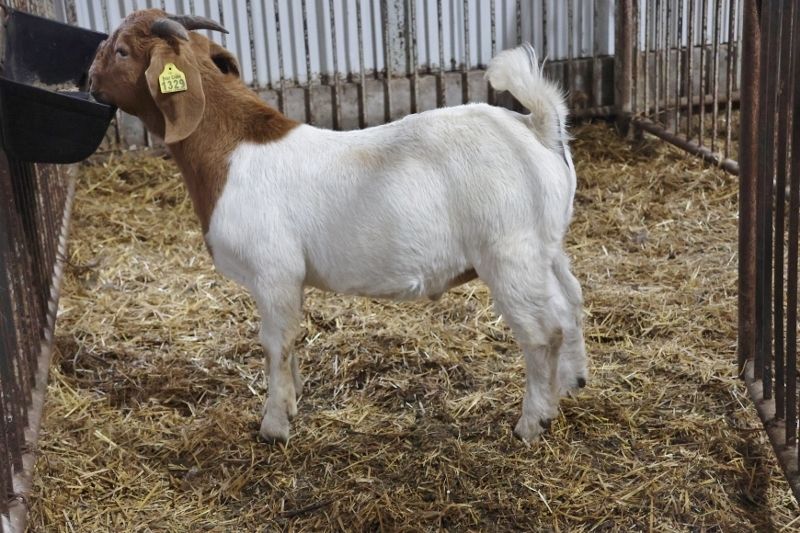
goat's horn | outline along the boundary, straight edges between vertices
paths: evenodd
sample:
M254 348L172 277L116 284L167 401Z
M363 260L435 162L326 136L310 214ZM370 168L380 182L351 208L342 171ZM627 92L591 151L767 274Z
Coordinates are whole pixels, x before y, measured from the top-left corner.
M189 37L188 33L185 27L178 22L167 18L158 18L151 26L151 32L156 36L167 39L174 38L179 38L188 41Z
M229 33L226 29L213 20L204 17L192 15L170 15L167 17L171 20L179 23L188 30L195 30L204 29L218 31L226 34Z

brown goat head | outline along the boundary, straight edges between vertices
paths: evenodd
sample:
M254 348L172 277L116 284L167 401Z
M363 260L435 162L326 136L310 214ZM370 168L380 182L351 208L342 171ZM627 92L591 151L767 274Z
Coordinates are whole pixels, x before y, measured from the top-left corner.
M229 52L204 36L186 30L201 29L225 30L212 21L198 17L172 16L158 9L149 9L132 13L126 17L118 29L99 45L97 53L89 71L91 94L99 101L115 105L124 111L140 118L151 131L163 137L167 144L179 142L193 133L202 119L205 109L204 83L212 79L239 78L239 67L237 61ZM170 63L185 76L185 89L177 92L163 92L158 79Z

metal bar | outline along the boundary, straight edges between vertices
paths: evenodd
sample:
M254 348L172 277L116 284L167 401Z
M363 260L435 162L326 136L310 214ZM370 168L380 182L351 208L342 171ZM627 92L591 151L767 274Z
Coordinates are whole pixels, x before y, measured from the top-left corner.
M640 0L633 0L633 22L632 39L633 43L632 86L632 115L638 114L640 105L640 86L639 79L641 72L641 56L640 33ZM597 52L594 48L592 52L594 56Z
M664 113L663 124L669 128L669 112L670 100L669 96L670 78L671 43L670 42L672 35L672 17L673 13L672 4L672 0L666 0L665 48L665 56L663 82Z
M727 61L726 70L726 140L724 152L725 158L730 157L732 138L732 108L731 95L733 91L733 68L734 56L733 52L734 48L733 44L735 35L737 6L738 2L734 0L730 3L728 21Z
M312 82L311 53L309 43L307 0L301 0L302 25L303 29L303 38L306 72L306 82L303 87L305 108L306 121L309 125L314 123L313 104L311 90Z
M444 38L443 21L442 0L437 0L437 26L439 61L438 70L436 76L436 85L437 107L442 107L446 106L446 99L444 83Z
M740 167L737 161L727 159L723 159L716 153L712 152L707 148L678 136L672 133L662 126L651 121L638 118L634 118L632 121L636 127L640 128L666 141L691 154L696 155L705 161L711 164L719 167L734 175L738 175L740 171Z
M660 79L661 65L663 61L663 50L661 47L661 41L663 32L662 17L662 0L656 0L655 22L654 51L655 55L654 60L654 112L653 119L657 121L658 119L661 104L660 101Z
M575 34L574 27L574 7L573 0L566 0L567 8L567 78L564 87L569 91L574 92L576 89L574 81L574 74L573 70L574 66L574 38ZM628 39L624 44L620 43L621 47L630 47L630 42Z
M788 447L797 445L797 379L797 349L798 275L798 236L800 232L800 155L800 98L796 97L795 92L800 86L800 38L793 36L791 66L792 77L789 92L793 97L791 104L792 120L790 169L789 176L788 248L787 271L787 306L786 329L786 376L785 441ZM800 8L794 7L793 20L794 29L800 28Z
M361 0L356 0L357 35L358 45L359 67L358 102L359 128L367 128L366 111L366 88L365 90L366 81L364 51L364 47L363 32L362 17Z
M762 35L767 39L761 51L761 63L763 67L761 74L761 82L758 160L758 193L756 199L757 221L756 260L757 264L756 295L757 300L756 315L757 324L756 337L757 348L756 353L757 360L756 373L762 381L764 399L772 399L772 368L770 355L771 341L771 280L772 268L771 253L772 229L772 182L774 171L774 131L776 80L775 71L778 66L776 60L777 42L779 37L773 27L779 22L776 4L770 3L762 14Z
M674 119L675 123L674 128L677 133L680 129L680 101L681 97L680 93L681 85L681 59L683 43L683 19L684 5L683 0L678 0L677 20L676 43L676 57L675 80L675 102Z
M251 64L252 86L258 86L257 59L255 49L255 40L252 5L252 0L246 0L245 5L247 16L247 31Z
M693 101L694 61L695 39L694 35L695 0L690 0L687 26L688 51L687 56L687 72L686 79L687 85L686 89L688 101ZM690 140L694 137L692 135L693 127L693 109L690 107L687 111L686 138Z
M489 4L490 8L490 31L491 53L492 58L497 54L496 47L496 5L494 0L490 0ZM496 104L496 93L494 89L487 80L487 100L489 104L494 105ZM543 9L545 9L546 1L543 1ZM546 41L546 31L545 33L545 43Z
M702 30L699 62L700 78L700 94L705 97L707 88L706 81L706 67L705 62L707 27L707 22L708 0L702 0L701 4L702 8L701 21L701 26ZM705 127L705 107L700 107L700 123L698 136L699 144L704 145Z
M516 0L515 5L515 13L516 35L516 44L518 45L522 43L522 23L521 4L521 0Z
M221 26L225 27L225 18L224 13L223 0L217 0L218 9L219 15L219 22ZM222 32L221 37L221 42L223 47L227 48L227 34ZM278 18L278 0L275 0L275 9L276 23ZM280 26L276 24L276 31L279 35L279 31ZM165 0L161 0L163 4L164 1ZM280 40L277 41L280 43ZM281 74L281 78L283 77Z
M328 4L331 28L331 39L333 74L332 105L332 115L333 129L338 130L342 130L341 98L340 75L338 65L337 38L335 10L335 6L333 0L329 0Z
M780 11L781 29L779 65L777 70L780 74L778 87L777 162L775 180L775 202L773 258L774 269L773 284L775 394L775 407L777 415L783 419L785 413L784 394L785 375L784 370L784 269L785 190L787 178L788 138L788 116L791 110L790 78L792 73L788 63L792 48L792 20L793 10L790 2L785 11L782 5Z
M548 57L549 49L548 44L548 6L549 0L542 0L542 39L543 37L542 58L544 59ZM494 10L494 2L495 1L491 0L491 5ZM492 27L494 30L494 23L492 23Z
M408 0L408 13L410 21L408 25L408 32L409 36L407 40L409 48L409 56L411 68L411 87L410 104L411 112L415 113L419 111L419 97L418 54L417 31L416 0Z
M594 106L602 105L602 101L601 88L602 88L600 68L600 63L598 55L598 32L599 18L598 1L592 2L593 12L592 58L592 88L591 92L592 102ZM638 109L636 101L634 99L634 115ZM545 6L547 2L543 0L543 13L545 13ZM639 72L636 68L634 72L638 79ZM636 36L636 40L638 43L639 36L637 31ZM647 70L645 66L645 81L647 74ZM546 31L545 33L545 44L546 42Z
M468 71L470 63L469 21L469 0L463 0L463 40L464 52L461 75L462 81L462 103L466 104L469 100L469 92Z
M279 75L278 106L281 113L286 113L285 104L285 78L284 67L283 50L281 34L280 5L280 0L275 0L273 1L276 30L275 29L276 37ZM222 14L222 7L220 3L220 14Z
M391 121L391 97L392 57L392 46L388 28L389 24L388 4L385 2L381 2L382 22L382 34L383 38L385 71L384 80L384 121L387 123Z
M713 37L712 42L713 52L712 77L712 88L713 100L712 115L713 117L711 147L711 151L716 151L716 146L718 134L719 102L719 64L720 42L720 35L722 11L722 0L716 0Z
M619 0L616 5L616 21L615 74L615 104L618 126L623 135L627 135L631 115L632 49L631 45L632 31L632 0Z

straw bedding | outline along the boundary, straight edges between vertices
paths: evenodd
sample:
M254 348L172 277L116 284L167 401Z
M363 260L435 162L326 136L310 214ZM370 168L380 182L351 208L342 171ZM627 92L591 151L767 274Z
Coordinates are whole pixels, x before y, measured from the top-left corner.
M506 326L492 310L488 291L477 281L452 291L436 302L397 303L308 292L302 332L295 345L308 381L288 446L258 442L259 411L266 392L255 305L243 291L214 273L177 170L168 159L119 155L82 168L75 207L68 267L58 321L56 349L32 498L31 527L37 531L300 531L541 530L761 530L799 527L798 508L782 478L753 409L735 373L736 277L736 179L651 139L631 148L604 124L578 127L574 149L580 180L568 248L585 291L587 348L592 361L590 386L561 403L561 415L542 440L529 448L512 436L524 385L522 360Z

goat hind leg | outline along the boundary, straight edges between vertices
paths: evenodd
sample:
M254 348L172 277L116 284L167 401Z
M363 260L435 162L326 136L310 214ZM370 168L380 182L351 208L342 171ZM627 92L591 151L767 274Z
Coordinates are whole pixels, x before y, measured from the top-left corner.
M581 388L586 385L588 374L587 361L583 331L583 298L580 284L570 270L569 259L562 250L554 257L552 267L554 275L561 289L561 296L565 299L564 304L569 310L568 314L569 318L564 321L564 338L559 354L559 367L558 376L560 396L566 396L577 388Z

